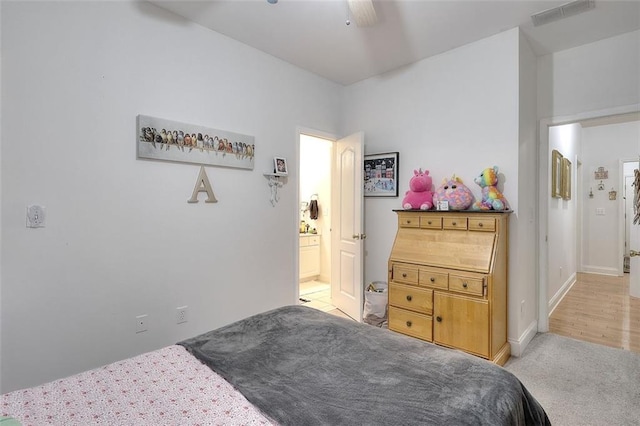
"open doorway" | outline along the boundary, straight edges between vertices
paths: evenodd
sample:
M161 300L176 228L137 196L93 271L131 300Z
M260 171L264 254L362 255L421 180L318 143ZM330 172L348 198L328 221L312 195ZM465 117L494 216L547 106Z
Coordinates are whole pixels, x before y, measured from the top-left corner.
M578 124L580 137L575 151L579 155L582 171L576 174L576 184L582 184L582 191L578 188L571 198L558 206L559 200L554 200L545 181L541 183L541 205L546 205L547 215L540 217L547 220L540 235L546 240L540 245L542 261L546 267L540 276L540 304L539 331L548 331L579 339L626 349L633 348L631 336L638 334L637 326L628 320L634 301L630 294L633 266L628 274L629 250L634 248L633 237L629 235L633 196L630 177L638 166L637 156L640 131L639 113L605 114L580 117L557 124L543 121L546 139L541 138L542 150L541 165L547 175L550 168L548 161L551 149L568 149L562 145L558 148L553 139L553 132L565 126ZM556 247L571 247L570 235L561 231L572 228L571 218L563 214L574 207L577 211L576 217L578 225L576 235L578 262L567 273L576 273L576 278L569 286L558 285L558 261L565 260L570 253L564 249L559 256L552 251ZM605 301L613 301L622 308L618 312L604 305ZM560 266L571 265L566 262ZM573 199L577 204L572 207Z
M540 266L538 294L539 298L538 332L549 331L548 317L572 286L563 284L571 281L565 278L580 272L609 276L622 275L625 234L623 212L625 207L621 201L624 185L621 159L633 158L637 152L638 135L637 124L639 120L638 105L582 114L571 117L540 120L540 131L539 232L540 237L538 246ZM551 152L555 148L563 152L568 149L563 145L556 146L552 141L552 132L562 128L571 129L570 124L580 126L580 140L574 150L582 164L582 172L574 176L582 186L582 190L576 191L568 202L553 198L550 190ZM559 254L552 252L559 247L570 247L577 245L577 263L566 262L568 250L562 250ZM573 237L567 234L568 230L574 230L573 217L577 219L579 226ZM566 213L572 208L577 209L576 215ZM602 174L608 171L608 179L600 179ZM558 266L557 261L566 261Z
M297 265L302 272L298 280L305 282L310 278L317 278L321 284L328 284L330 297L322 309L340 316L344 315L361 322L364 296L363 279L364 232L363 195L363 158L364 132L357 132L340 139L335 139L330 136L298 130L299 198L296 227L300 230L299 254L298 259L304 261L307 257L314 263ZM300 294L299 284L295 292ZM303 294L309 290L303 288Z
M300 301L306 305L327 312L335 309L331 299L331 239L330 228L331 188L332 190L331 174L333 147L333 140L306 134L300 134L299 159L300 170L299 193L300 206L299 211L299 289Z

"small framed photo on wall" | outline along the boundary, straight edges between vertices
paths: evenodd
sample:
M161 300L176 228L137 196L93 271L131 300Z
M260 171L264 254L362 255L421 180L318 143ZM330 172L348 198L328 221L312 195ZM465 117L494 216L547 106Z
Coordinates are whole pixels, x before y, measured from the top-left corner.
M288 175L288 170L287 165L286 158L282 157L274 157L274 173L277 175Z

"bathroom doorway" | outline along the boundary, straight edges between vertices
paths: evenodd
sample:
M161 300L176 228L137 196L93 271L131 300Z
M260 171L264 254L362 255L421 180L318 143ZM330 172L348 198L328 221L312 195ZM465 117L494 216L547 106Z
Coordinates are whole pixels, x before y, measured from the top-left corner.
M308 306L328 312L336 309L331 300L331 222L330 218L331 198L331 172L334 140L300 133L299 158L300 173L299 188L299 197L300 203L298 223L299 235L299 288L300 302Z

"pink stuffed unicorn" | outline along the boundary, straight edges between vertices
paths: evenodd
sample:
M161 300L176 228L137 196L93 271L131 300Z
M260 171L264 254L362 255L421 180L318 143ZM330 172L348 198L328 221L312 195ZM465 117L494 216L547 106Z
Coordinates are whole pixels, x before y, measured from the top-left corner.
M433 198L431 190L432 184L432 179L429 175L428 169L423 172L420 168L419 170L414 170L414 176L410 179L409 186L410 189L406 193L402 203L403 209L407 210L412 209L428 210L432 208L433 204Z

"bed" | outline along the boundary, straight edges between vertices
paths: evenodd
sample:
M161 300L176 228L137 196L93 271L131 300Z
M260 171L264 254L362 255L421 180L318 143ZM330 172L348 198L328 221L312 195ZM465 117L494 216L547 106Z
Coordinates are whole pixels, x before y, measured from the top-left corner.
M40 386L1 395L0 415L14 417L25 425L57 424L74 425L100 424L117 425L272 425L388 425L392 424L469 425L550 425L543 409L516 377L502 368L482 359L365 324L361 324L302 306L287 306L256 315L165 348Z

